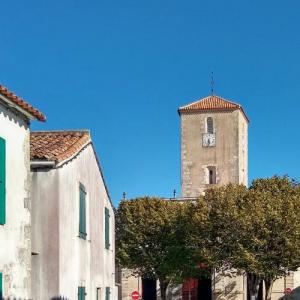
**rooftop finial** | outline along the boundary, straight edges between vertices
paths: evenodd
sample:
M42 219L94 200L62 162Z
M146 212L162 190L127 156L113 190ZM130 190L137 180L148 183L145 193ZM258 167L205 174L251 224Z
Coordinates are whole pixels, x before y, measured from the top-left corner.
M212 71L211 73L211 93L212 97L214 93L214 75Z

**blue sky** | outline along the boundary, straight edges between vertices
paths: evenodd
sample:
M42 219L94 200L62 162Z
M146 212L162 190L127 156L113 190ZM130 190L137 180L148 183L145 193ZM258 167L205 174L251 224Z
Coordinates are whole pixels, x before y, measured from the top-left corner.
M31 128L35 130L90 128L113 201L117 205L125 190L129 198L144 195L171 196L174 188L180 191L180 152L178 107L208 95L210 91L210 71L215 71L215 94L242 104L251 121L249 129L249 178L253 178L287 174L299 180L300 152L300 26L299 21L300 1L219 1L136 0L96 1L63 0L59 1L12 1L1 3L0 31L1 35L0 54L0 82L30 102L47 115L47 123L34 122Z

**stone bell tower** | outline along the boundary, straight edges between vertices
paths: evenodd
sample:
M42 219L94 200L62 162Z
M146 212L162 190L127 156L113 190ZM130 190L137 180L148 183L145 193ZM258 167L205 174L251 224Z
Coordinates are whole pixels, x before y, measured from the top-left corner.
M248 125L249 121L241 105L224 99L214 95L212 95L187 105L180 107L178 111L181 119L181 188L183 197L196 197L204 192L208 188L214 185L223 185L229 183L239 183L247 186L248 182Z
M180 107L178 111L181 119L181 188L183 197L196 197L204 193L207 188L232 183L248 184L248 125L249 121L242 107L238 104L214 95L212 95L187 105ZM197 299L226 299L247 300L247 287L246 278L241 275L230 277L223 276L215 271L213 271L210 278L205 280L201 279L196 280L197 284ZM182 294L185 294L184 284Z

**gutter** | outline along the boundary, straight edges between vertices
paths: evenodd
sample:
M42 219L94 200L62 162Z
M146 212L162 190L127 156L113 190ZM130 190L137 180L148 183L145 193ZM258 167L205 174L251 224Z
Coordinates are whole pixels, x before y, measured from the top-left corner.
M55 166L56 164L56 162L54 161L36 160L32 161L31 160L30 165L31 169L46 168L51 168Z

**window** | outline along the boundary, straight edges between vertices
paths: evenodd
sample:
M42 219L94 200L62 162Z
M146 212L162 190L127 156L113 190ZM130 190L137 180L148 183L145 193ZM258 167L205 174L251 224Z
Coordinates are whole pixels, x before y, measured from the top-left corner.
M2 138L0 136L0 225L4 225L6 221L6 141Z
M214 128L213 119L212 117L208 117L206 120L206 128L207 132L205 133L213 134L214 132Z
M105 300L110 300L110 287L106 287Z
M208 184L216 184L216 167L211 166L207 168L208 170Z
M79 189L79 229L79 237L86 239L87 234L86 231L86 193L85 188L80 182Z
M78 287L78 300L85 300L86 293L85 292L85 287Z
M2 278L2 273L0 273L0 299L4 298L3 297L3 293Z
M110 231L110 220L109 209L105 207L105 217L104 215L105 221L105 248L108 249L110 248L110 237L109 239Z
M96 291L96 298L97 300L101 300L102 299L101 294L101 288L97 288Z

